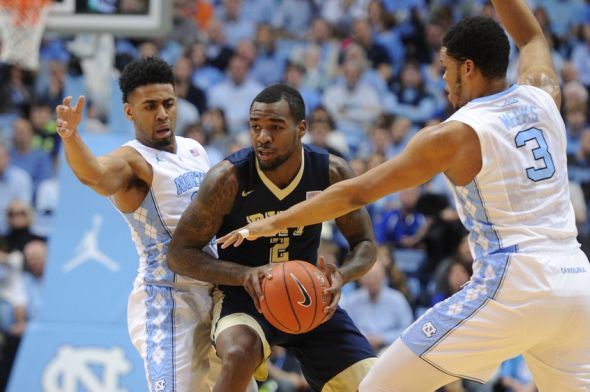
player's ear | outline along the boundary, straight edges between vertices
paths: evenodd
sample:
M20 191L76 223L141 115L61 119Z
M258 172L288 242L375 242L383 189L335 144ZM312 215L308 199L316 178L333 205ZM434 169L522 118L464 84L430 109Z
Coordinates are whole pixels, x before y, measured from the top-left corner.
M475 69L475 65L473 61L469 59L466 59L463 64L465 71L465 72L467 75L471 74L474 70Z
M131 121L133 121L133 117L134 118L132 109L129 103L125 102L124 105L124 112L127 118Z
M305 120L303 120L299 123L298 127L297 132L298 130L298 137L302 138L305 134L307 129L307 124Z

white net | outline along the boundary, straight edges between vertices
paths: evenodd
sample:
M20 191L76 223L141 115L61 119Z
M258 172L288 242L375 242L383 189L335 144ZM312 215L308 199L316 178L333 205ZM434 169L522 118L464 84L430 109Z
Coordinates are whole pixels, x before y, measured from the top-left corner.
M39 48L46 20L52 0L0 0L0 61L12 64L16 64L25 69L32 70L37 70L39 63Z

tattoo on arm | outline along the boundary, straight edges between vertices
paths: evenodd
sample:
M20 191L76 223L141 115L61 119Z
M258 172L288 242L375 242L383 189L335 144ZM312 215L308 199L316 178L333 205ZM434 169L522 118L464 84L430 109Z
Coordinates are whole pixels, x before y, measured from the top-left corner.
M376 258L376 246L371 221L366 209L363 207L336 219L336 223L338 228L347 240L350 248L350 251L340 269L344 277L347 282L357 279L369 270L374 263ZM354 177L354 174L347 162L340 158L330 155L330 184L331 184Z
M229 162L224 161L211 169L206 176L197 195L183 214L171 241L167 259L168 264L173 271L199 280L217 284L242 285L241 277L245 267L235 263L221 261L201 250L213 239L221 225L224 216L231 210L238 187L238 180L233 167Z

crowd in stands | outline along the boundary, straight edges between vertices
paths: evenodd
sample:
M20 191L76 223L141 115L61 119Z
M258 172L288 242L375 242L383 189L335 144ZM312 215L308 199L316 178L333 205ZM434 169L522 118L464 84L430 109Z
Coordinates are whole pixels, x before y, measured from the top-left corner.
M34 317L42 300L40 294L47 243L52 233L52 218L58 202L57 174L61 140L56 135L54 109L65 96L85 94L88 101L81 133L117 133L133 137L132 127L123 114L117 83L119 73L128 62L141 56L159 56L174 66L178 104L177 134L195 138L205 146L213 163L249 143L247 135L250 100L265 86L281 81L299 90L306 101L308 132L304 139L348 160L357 174L395 156L420 128L443 121L451 111L446 100L439 57L442 36L451 24L465 16L484 15L495 18L492 6L483 0L173 0L173 29L167 36L154 39L137 39L91 34L68 36L46 33L40 47L40 68L34 72L0 62L0 335L0 391L7 378L9 366L27 321ZM380 248L377 264L363 279L344 288L342 303L378 352L392 342L406 326L429 307L455 293L470 277L472 260L464 231L457 217L444 178L438 176L423 186L383 198L368 207ZM590 223L587 212L590 201L590 2L582 0L529 0L529 4L545 32L561 82L563 96L562 115L566 124L572 199L583 249L590 250ZM307 387L289 353L277 347L272 354L271 380L260 388L269 391L303 391ZM493 382L498 391L534 391L533 383L518 360L504 364ZM339 263L347 249L335 226L324 224L322 250L327 259ZM478 386L462 381L446 390L491 391L493 384ZM508 80L515 83L517 51L513 44Z

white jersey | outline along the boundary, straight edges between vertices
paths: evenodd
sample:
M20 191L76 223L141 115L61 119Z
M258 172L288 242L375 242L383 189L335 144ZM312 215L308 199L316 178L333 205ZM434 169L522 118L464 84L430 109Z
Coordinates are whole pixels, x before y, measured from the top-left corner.
M526 85L513 85L505 91L473 100L453 114L447 121L459 121L472 127L479 137L482 155L482 169L473 181L464 187L451 185L461 220L470 233L470 243L474 257L479 258L509 247L542 246L548 242L566 240L574 241L577 235L574 214L569 195L566 155L566 129L558 109L549 94L538 88Z
M147 147L136 140L132 140L124 145L136 149L153 168L153 178L151 187L140 207L135 212L123 214L128 223L139 257L139 266L136 283L144 283L176 286L197 283L201 282L176 274L170 270L166 264L165 260L170 240L183 212L190 203L193 196L198 192L201 182L209 168L209 160L203 147L195 140L176 136L177 149L176 154ZM218 257L214 239L203 250L213 256Z

